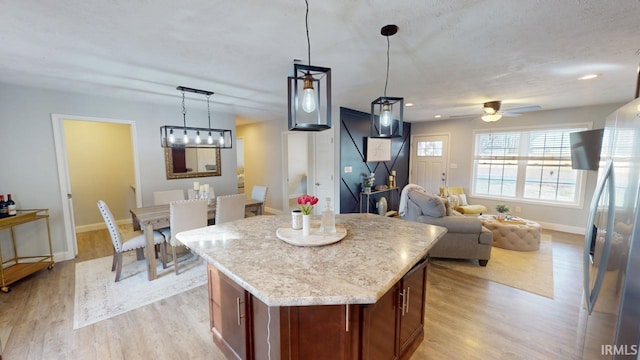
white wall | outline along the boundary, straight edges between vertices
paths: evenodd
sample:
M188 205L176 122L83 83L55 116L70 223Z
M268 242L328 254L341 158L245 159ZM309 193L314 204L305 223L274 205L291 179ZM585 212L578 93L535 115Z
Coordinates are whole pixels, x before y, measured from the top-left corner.
M497 131L502 128L553 125L577 123L592 123L592 128L600 128L604 127L605 117L623 104L611 104L587 107L526 113L519 117L504 117L496 123L486 123L478 119L470 119L448 120L412 123L412 136L425 135L436 133L450 133L450 163L458 166L448 170L448 186L462 186L468 193L470 188L472 179L473 153L473 131L481 129L493 129ZM522 211L516 215L540 222L547 228L580 233L584 228L588 216L587 209L597 181L597 171L587 171L587 177L585 199L583 208L579 209L525 203L505 202L512 209L519 205ZM484 205L493 210L498 201L493 200L469 198L469 203L478 203Z
M129 101L92 95L0 84L0 134L4 148L0 174L0 193L12 193L19 208L50 208L51 234L54 254L67 252L62 215L61 197L54 146L51 113L93 117L111 118L135 121L140 169L141 192L144 206L152 204L152 191L190 187L194 179L166 180L163 150L160 146L160 125L181 125L180 99L177 93L175 106ZM202 182L207 182L214 186L217 195L236 193L236 149L221 150L222 176L218 177L198 178ZM194 107L188 108L187 126L207 127L206 107L199 108ZM235 129L235 116L228 114L212 113L216 127ZM0 233L3 251L9 237L4 231Z

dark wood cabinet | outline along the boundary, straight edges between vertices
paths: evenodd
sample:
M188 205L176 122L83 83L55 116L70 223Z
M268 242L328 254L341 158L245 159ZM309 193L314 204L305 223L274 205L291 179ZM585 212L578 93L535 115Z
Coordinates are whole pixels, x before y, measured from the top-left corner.
M388 360L397 358L398 350L398 343L396 334L397 330L398 312L398 302L399 284L395 284L376 304L366 305L363 306L363 329L362 352L362 359L377 360Z
M399 325L400 355L403 359L406 355L404 354L411 354L424 337L424 321L426 297L426 279L427 273L426 269L427 259L423 259L408 273L402 278L399 292L401 304L400 308Z
M427 259L425 258L415 266L375 304L363 306L363 329L362 358L371 360L408 359L420 343L424 336L424 318L426 287L426 267Z
M223 351L227 357L238 359L248 359L252 358L251 353L252 348L249 327L251 322L250 317L251 311L249 311L251 298L250 294L230 279L220 272L210 264L208 268L209 280L210 322L214 340Z
M282 359L293 360L334 359L355 360L360 359L377 360L408 359L424 337L423 323L425 307L426 283L426 259L423 259L374 304L361 305L357 304L269 307L209 264L209 292L212 330L214 340L229 359Z

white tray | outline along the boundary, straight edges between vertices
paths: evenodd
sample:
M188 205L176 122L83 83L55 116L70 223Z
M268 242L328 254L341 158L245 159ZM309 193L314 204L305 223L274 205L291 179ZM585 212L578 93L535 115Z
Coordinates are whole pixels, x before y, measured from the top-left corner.
M313 227L313 223L312 225L309 236L302 236L302 230L295 230L291 229L290 225L281 227L277 229L276 234L277 237L287 243L298 246L321 246L331 244L342 240L347 234L346 228L340 224L336 224L336 233L332 234L326 234L320 231L320 227Z

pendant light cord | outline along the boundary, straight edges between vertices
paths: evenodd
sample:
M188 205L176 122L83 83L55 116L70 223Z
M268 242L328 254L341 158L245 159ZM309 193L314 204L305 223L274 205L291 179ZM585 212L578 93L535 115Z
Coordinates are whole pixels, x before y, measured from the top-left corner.
M389 36L388 35L386 36L387 40L387 58L386 77L384 91L384 96L386 99L387 95L387 89L389 73L389 64L390 58L389 54L390 46Z
M211 130L211 126L210 109L210 104L209 106L210 100L210 95L207 95L207 101L208 119L208 126L209 130Z
M185 93L186 92L182 91L182 106L183 122L183 126L185 129L186 131L186 115L185 98Z
M308 46L308 65L311 66L310 53L310 45L309 30L308 19L309 11L309 7L308 0L305 0L306 6L305 24L306 28L306 34Z

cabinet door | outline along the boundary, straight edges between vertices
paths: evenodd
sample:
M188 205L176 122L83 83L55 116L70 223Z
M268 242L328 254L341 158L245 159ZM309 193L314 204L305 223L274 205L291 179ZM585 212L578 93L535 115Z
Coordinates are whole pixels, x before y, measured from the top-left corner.
M398 294L399 287L397 283L381 298L374 304L364 306L363 311L363 316L362 359L381 360L397 359L399 353L398 350L397 325L398 315Z
M250 359L250 340L248 326L250 320L248 317L248 303L250 300L247 292L223 274L218 272L215 267L209 266L211 324L214 340L228 357L239 359Z
M345 360L356 358L354 351L357 347L358 331L352 323L357 314L350 314L352 308L358 309L356 305L321 305L314 306L283 307L280 312L281 332L287 335L281 337L282 341L281 358L286 359L313 360L322 360L326 359Z
M402 354L418 337L422 337L424 333L424 320L425 306L426 284L426 266L427 260L425 258L419 263L408 273L401 279L401 288L400 292L401 296L400 313L400 348Z

